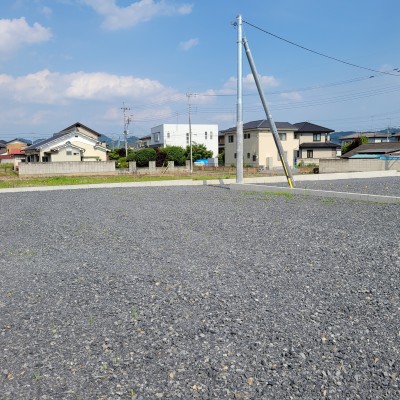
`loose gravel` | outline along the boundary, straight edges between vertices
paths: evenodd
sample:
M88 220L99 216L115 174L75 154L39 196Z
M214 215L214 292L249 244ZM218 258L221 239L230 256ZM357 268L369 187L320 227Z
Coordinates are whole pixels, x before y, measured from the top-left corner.
M352 201L229 191L223 187L198 187L127 188L0 194L0 211L3 233L0 245L0 378L0 399L365 399L398 399L400 367L400 285L399 206Z
M294 176L296 188L303 188L321 190L335 191L368 194L400 197L400 177L377 178L349 179L338 180L332 181L333 180L307 181L302 181L296 180L296 176ZM285 183L270 184L274 186L287 186L286 182ZM319 178L323 178L322 174Z

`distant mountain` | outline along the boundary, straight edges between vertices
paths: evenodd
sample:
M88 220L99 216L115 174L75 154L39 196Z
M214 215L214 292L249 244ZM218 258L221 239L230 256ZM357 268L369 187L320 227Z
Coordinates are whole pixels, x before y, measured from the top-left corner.
M122 134L119 141L111 138L105 135L101 135L99 138L100 143L101 142L106 142L107 147L110 148L118 148L118 144L120 148L124 148L124 139ZM138 141L138 137L134 136L130 136L126 139L128 139L128 146L132 146Z

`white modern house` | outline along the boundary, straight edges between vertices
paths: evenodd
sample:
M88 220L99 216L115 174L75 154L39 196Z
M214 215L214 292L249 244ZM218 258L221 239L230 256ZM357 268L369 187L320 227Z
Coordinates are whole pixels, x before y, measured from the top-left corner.
M191 124L191 129L189 128L189 124L163 124L151 128L151 135L141 139L145 139L146 146L155 148L169 146L179 146L185 148L190 144L190 130L192 138L192 144L204 144L207 149L212 151L214 156L218 156L218 125L214 124Z

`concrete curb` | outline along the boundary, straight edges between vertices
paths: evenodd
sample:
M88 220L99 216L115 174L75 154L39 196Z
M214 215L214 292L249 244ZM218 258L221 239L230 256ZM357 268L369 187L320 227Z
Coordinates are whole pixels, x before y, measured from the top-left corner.
M116 188L149 187L187 186L218 185L229 185L236 184L236 179L216 179L212 180L172 180L158 181L136 182L111 183L97 184L71 185L32 187L21 187L0 189L0 193L36 192L38 191L72 190L93 189ZM332 173L326 174L294 175L294 181L309 181L330 180L353 179L372 178L400 176L400 173L396 171L375 171L371 172ZM245 184L278 183L287 182L286 176L267 176L269 177L244 178Z
M243 184L233 184L229 186L231 190L247 191L267 193L292 194L307 196L330 198L339 198L352 200L363 201L378 203L400 204L400 197L377 195L354 193L330 191L295 188L281 187L261 185Z

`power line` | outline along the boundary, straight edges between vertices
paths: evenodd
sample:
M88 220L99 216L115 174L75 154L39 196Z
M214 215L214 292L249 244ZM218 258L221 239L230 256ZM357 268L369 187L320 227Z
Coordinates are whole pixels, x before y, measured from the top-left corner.
M370 68L362 66L342 60L311 49L281 37L265 30L244 20L243 19L243 23L244 23L252 27L278 39L297 47L323 57L354 67L370 71L381 74L382 74L400 77L400 74L391 73L391 72L380 71ZM399 67L394 69L394 71L400 71Z

